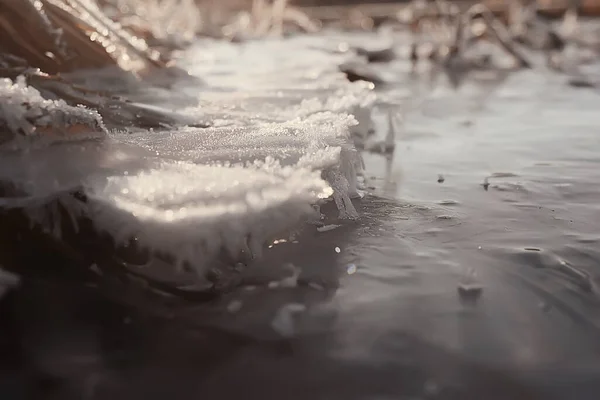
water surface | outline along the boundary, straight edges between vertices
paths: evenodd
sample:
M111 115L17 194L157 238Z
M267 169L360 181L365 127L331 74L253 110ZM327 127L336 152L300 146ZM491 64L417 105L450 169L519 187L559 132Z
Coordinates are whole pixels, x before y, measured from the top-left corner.
M600 391L600 309L598 279L600 148L598 90L569 87L566 76L545 69L467 77L459 88L453 88L443 74L427 70L411 72L409 64L400 61L373 67L390 81L380 92L380 106L376 112L378 137L386 136L388 110L400 116L396 129L395 152L387 156L365 153L368 194L355 202L363 218L353 222L338 221L331 206L324 206L328 224L341 225L323 233L311 225L267 248L265 257L243 273L238 287L213 304L171 309L167 321L115 310L99 312L87 322L53 335L30 333L31 341L56 350L36 357L36 362L64 379L55 391L60 398L128 398L162 399L176 398L395 399L595 399ZM284 264L292 263L301 271L297 285L272 284L292 271ZM42 326L68 326L74 313L66 312L67 317L43 319ZM227 93L228 71L209 72L211 66L197 67L209 75L223 73L220 90ZM276 91L261 104L247 100L240 108L259 109L279 96ZM288 84L294 100L301 96L301 85ZM64 305L79 292L63 289ZM287 320L281 307L299 310ZM37 299L56 298L51 290ZM254 82L247 82L245 90L252 91Z

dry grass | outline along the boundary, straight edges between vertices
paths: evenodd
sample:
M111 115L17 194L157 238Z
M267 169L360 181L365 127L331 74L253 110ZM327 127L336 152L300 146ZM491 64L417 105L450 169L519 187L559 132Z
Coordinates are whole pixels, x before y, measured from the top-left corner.
M160 60L158 53L151 50L144 41L135 37L105 16L95 3L85 0L0 0L0 49L2 54L10 54L24 60L28 66L35 67L52 74L88 68L96 68L112 65L118 65L125 69L134 69L149 65L163 66L164 62ZM11 66L4 56L5 66Z

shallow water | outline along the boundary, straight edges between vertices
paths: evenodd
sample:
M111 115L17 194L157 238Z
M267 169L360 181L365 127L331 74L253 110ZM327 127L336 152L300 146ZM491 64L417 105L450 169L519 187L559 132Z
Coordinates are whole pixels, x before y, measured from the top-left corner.
M361 201L363 221L322 235L318 250L304 243L316 256L279 255L301 267L308 276L327 275L332 268L339 271L339 289L322 304L314 305L301 319L292 357L266 358L251 351L242 353L211 374L206 387L234 396L242 388L222 389L227 381L239 382L244 391L265 395L270 391L289 398L399 398L518 398L595 399L600 375L600 302L598 298L598 206L600 177L598 91L568 87L567 76L543 69L482 77L471 76L455 91L442 73L431 82L432 71L405 72L411 68L401 62L379 68L391 82L381 93L381 109L400 113L394 156L364 155L373 193ZM383 111L378 126L381 137L387 128ZM264 298L250 312L278 301ZM461 285L473 284L474 291L460 294Z
M400 115L393 156L364 153L369 194L355 203L363 218L354 222L339 222L330 207L323 208L330 224L341 225L323 233L307 226L294 237L270 245L261 261L242 274L241 286L215 303L169 311L175 319L163 324L142 316L121 315L116 311L96 316L92 324L47 336L44 348L58 349L60 356L43 353L36 362L66 379L56 398L87 393L88 398L215 398L358 399L595 399L600 390L600 314L598 261L600 180L598 91L568 87L566 77L542 68L490 77L468 76L457 90L452 88L444 75L427 70L410 72L410 66L400 61L374 68L391 82L379 92L377 136L385 136L387 109ZM301 270L297 285L271 284L291 272L281 265L292 263ZM241 100L240 110L264 112L264 103ZM281 308L296 303L304 305L287 321ZM230 91L231 75L224 73L216 91ZM302 83L289 85L287 98L301 96ZM215 76L215 64L205 63L197 72ZM276 68L280 57L253 68ZM61 325L69 316L42 325ZM73 294L64 290L65 305ZM377 43L375 38L350 38ZM252 81L244 89L253 92Z
M413 79L415 88L391 108L402 114L394 156L364 155L373 193L361 201L362 222L323 234L318 248L304 244L317 256L281 255L302 268L308 276L320 276L333 268L339 271L339 289L322 304L315 305L302 317L292 356L265 357L250 351L238 355L212 374L205 389L233 396L246 391L269 397L269 393L291 398L372 398L593 399L598 395L600 370L600 302L598 298L598 188L600 139L596 132L600 119L596 111L599 95L596 91L568 88L564 76L540 70L515 73L499 82L468 82L456 91L446 85L443 76L432 90L419 88L430 84ZM229 379L240 384L233 389L223 389ZM460 294L460 288L470 283L472 290ZM383 117L378 128L386 130Z

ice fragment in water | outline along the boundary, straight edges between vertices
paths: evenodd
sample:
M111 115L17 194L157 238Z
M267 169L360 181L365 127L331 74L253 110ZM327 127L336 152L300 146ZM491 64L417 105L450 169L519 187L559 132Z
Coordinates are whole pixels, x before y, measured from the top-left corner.
M357 271L357 266L354 264L348 264L346 270L347 274L350 275L355 274Z
M298 303L288 303L280 308L276 313L274 318L271 323L272 328L280 335L286 338L290 338L294 336L296 332L294 317L296 313L297 314L306 311L306 306L302 304Z
M334 247L336 248L334 249L336 253L340 253L341 251L342 250L338 247Z
M486 176L482 185L482 186L486 192L487 191L488 191L490 185L489 180Z
M330 225L326 225L319 227L317 227L317 231L320 232L325 232L333 230L338 228L342 225L331 224Z

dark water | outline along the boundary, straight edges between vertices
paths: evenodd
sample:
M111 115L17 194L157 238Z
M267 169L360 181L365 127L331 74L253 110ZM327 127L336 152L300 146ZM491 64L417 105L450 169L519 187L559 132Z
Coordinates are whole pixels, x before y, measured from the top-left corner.
M569 87L566 76L541 69L490 77L470 76L459 89L452 89L441 75L434 85L429 77L407 73L405 64L385 67L393 83L381 92L385 108L401 114L393 157L365 153L370 194L356 203L363 218L323 233L307 227L296 238L269 248L264 259L243 275L241 287L212 304L171 308L157 316L110 305L87 290L63 283L41 289L30 281L10 300L19 307L7 314L20 321L24 331L13 331L22 347L5 356L4 398L96 399L237 398L320 399L597 399L600 392L600 305L598 288L600 171L599 92ZM285 261L302 269L297 288L268 288ZM289 339L276 332L272 325L280 308L293 302L306 306L292 317ZM386 135L383 111L379 134Z

